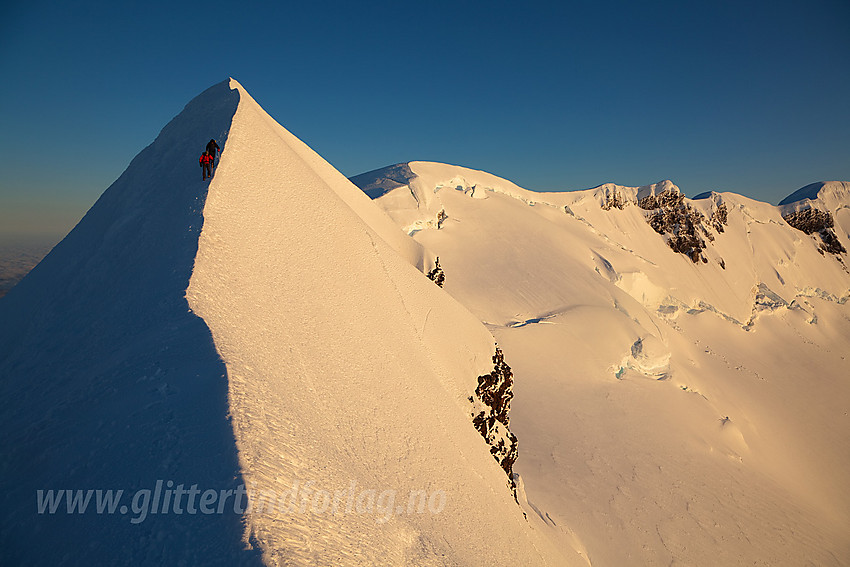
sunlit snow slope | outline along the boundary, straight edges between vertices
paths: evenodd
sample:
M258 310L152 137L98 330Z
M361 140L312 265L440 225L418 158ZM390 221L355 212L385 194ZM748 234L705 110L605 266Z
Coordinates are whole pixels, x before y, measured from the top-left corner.
M644 187L601 186L591 190L563 193L534 193L485 172L437 163L407 162L351 178L409 234L439 258L446 275L445 289L488 325L516 373L511 427L520 439L520 455L514 470L521 474L529 509L548 522L550 535L564 547L585 548L593 566L648 565L850 565L850 406L850 279L847 253L824 253L822 237L790 226L782 217L799 210L817 209L814 219L833 218L831 230L842 248L849 249L847 183L815 184L779 207L727 192L685 200L670 181Z
M366 490L394 491L403 507L411 490L445 491L446 508L437 514L393 514L388 518L375 514L315 513L311 504L304 514L247 514L249 535L263 550L266 561L275 564L392 565L509 564L520 556L529 564L560 564L575 553L556 554L524 518L507 487L507 480L471 423L469 400L479 376L492 369L493 338L475 318L395 252L378 231L390 226L387 238L405 237L356 187L272 119L234 82L241 99L204 211L205 223L188 295L190 307L208 323L229 375L231 410L242 473L253 491L285 494L296 482L333 493L354 483Z
M551 541L537 515L527 518L515 501L506 476L472 423L472 397L480 376L493 370L494 338L477 318L421 274L431 258L361 191L267 115L232 79L213 87L192 101L130 165L65 240L0 302L0 366L2 477L2 564L311 565L580 565L579 549ZM136 491L154 488L158 482L237 494L243 484L257 499L273 495L277 501L235 512L229 502L220 513L177 513L167 507L146 516L133 512L66 514L64 502L55 513L37 513L37 490L125 490L125 506ZM224 148L211 183L202 183L196 158L211 136ZM408 507L410 494L428 497L428 508ZM335 512L322 501L348 490Z

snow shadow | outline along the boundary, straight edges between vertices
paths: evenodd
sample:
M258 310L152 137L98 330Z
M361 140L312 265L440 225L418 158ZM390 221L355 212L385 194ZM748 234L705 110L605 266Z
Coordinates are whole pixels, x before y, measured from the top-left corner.
M242 481L233 431L228 417L228 377L205 322L190 312L185 295L193 268L209 182L202 182L198 158L212 137L223 148L240 96L226 81L208 89L185 107L104 193L76 228L0 302L0 431L0 485L0 545L4 564L54 565L59 564L113 565L124 564L261 565L259 552L244 549L242 516L229 504L209 515L201 512L198 499L191 514L184 496L180 507L160 501L158 513L135 513L133 499L140 491L184 485L185 490L236 490ZM38 491L61 490L124 490L116 511L97 513L93 496L85 513L69 513L63 499L54 513L38 511Z

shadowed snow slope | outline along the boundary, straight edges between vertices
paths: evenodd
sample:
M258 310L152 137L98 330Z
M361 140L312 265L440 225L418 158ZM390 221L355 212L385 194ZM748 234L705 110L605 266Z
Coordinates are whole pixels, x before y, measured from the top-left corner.
M445 164L411 162L352 178L409 234L439 258L446 275L444 288L490 327L515 373L511 428L521 442L515 469L521 476L521 499L527 511L548 523L547 532L565 548L584 549L594 567L629 565L850 565L850 491L845 477L850 467L850 320L848 254L821 253L818 239L789 225L782 216L788 206L778 207L729 193L712 193L699 200L684 199L670 181L638 188L607 184L590 190L564 193L533 193L488 173ZM834 215L836 236L847 249L850 203L845 183L828 183L803 192L811 205ZM687 227L704 246L697 261L672 249L671 234Z
M124 490L127 494L121 505L131 506L131 492L154 488L158 480L232 490L242 481L229 414L226 371L204 322L190 312L184 296L192 271L207 190L196 163L206 141L215 136L223 147L239 98L226 81L199 95L143 150L62 242L0 302L0 417L2 465L2 552L4 565L100 564L260 563L257 554L243 551L241 518L236 514L192 515L127 513L97 514L93 497L86 514L69 514L64 499L55 514L37 514L37 490Z
M504 473L472 423L472 397L478 377L493 370L494 338L473 315L417 271L427 262L421 246L397 229L388 216L331 166L269 117L235 81L219 83L192 101L130 165L68 236L0 304L0 391L2 395L2 544L4 564L34 564L509 565L563 565L582 561L573 548L556 548L536 516L527 520L514 500ZM37 490L125 490L114 514L103 512L67 513L64 500L54 512L37 513ZM210 186L198 180L197 155L212 136L224 146ZM210 490L218 498L209 515L199 512L203 499L153 493L149 506L137 490L154 489L161 480L161 489Z

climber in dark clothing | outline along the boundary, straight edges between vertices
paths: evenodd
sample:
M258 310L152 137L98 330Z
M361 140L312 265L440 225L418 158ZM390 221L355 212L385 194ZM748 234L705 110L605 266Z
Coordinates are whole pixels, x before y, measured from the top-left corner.
M211 157L211 162L210 167L214 169L215 162L216 151L220 149L215 140L211 139L206 146L206 151Z

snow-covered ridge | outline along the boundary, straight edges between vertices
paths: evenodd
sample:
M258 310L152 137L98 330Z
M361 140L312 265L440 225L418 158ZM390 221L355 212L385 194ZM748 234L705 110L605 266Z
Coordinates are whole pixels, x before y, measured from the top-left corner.
M265 113L238 82L229 79L195 98L130 165L72 232L0 304L0 395L16 403L2 413L3 499L2 549L12 563L58 564L70 557L84 564L153 564L380 565L508 564L518 554L534 565L570 564L572 549L557 549L526 520L511 491L510 481L473 423L469 397L475 395L479 377L493 370L494 338L477 318L422 274L427 261L423 247L398 230L387 215L334 168ZM38 516L32 502L36 490L53 488L145 490L160 481L243 495L215 514L152 513L135 525L127 514ZM224 150L211 182L202 182L196 158L212 136ZM411 508L407 498L424 493L435 512ZM265 505L247 506L255 496Z
M185 298L204 221L203 210L208 191L197 164L206 141L214 137L227 152L228 133L240 99L225 80L195 97L129 165L76 226L0 303L0 397L7 402L0 414L3 492L0 543L5 563L50 565L71 562L83 564L225 563L254 566L261 561L257 554L243 549L241 518L229 510L224 514L185 516L164 513L135 525L141 514L36 514L34 499L37 490L59 489L82 490L153 490L158 480L233 491L243 480L229 418L226 370L204 321L191 313Z
M428 162L408 162L357 176L351 179L374 198L404 232L415 236L422 231L445 229L454 222L462 222L452 204L458 194L481 202L481 211L487 211L486 199L499 194L534 208L543 218L565 213L592 235L640 260L645 265L628 274L616 270L612 278L642 302L661 310L703 309L705 305L732 321L748 322L756 300L756 290L761 283L779 291L790 304L800 290L812 287L817 279L839 297L850 291L844 267L844 252L850 244L850 193L842 182L823 184L816 193L822 196L811 205L831 209L836 233L807 235L787 222L788 205L775 206L732 193L710 192L688 200L671 180L645 186L630 187L607 183L588 190L540 193L529 191L495 175L458 166ZM693 281L684 285L660 267L670 264L669 253L677 253L711 275L693 273L690 268L680 275ZM451 271L446 267L447 279L451 281ZM796 260L788 262L792 250ZM825 258L823 251L835 252Z
M584 201L589 198L597 199L600 206L609 206L612 200L626 201L635 204L647 197L667 192L681 193L680 188L669 179L643 186L624 186L613 183L605 183L590 189L574 191L535 192L524 189L510 181L487 172L454 165L431 162L412 161L381 168L352 177L351 181L374 200L400 188L411 191L418 199L428 192L437 192L443 188L450 187L473 194L475 190L497 192L513 196L527 202L562 206L566 202ZM780 210L787 212L787 205L803 205L808 201L818 201L829 207L836 206L850 207L850 182L830 181L810 184L794 192L779 203ZM695 196L689 200L717 199L727 195L768 206L737 194L708 191Z
M488 331L467 311L401 258L386 241L407 239L364 194L264 112L237 83L240 100L229 139L204 210L205 223L187 296L192 307L207 323L230 376L231 410L243 474L256 491L284 494L296 481L327 489L374 485L407 494L416 489L445 490L452 499L438 517L394 516L385 525L368 516L320 514L247 514L248 538L256 540L270 563L285 563L293 557L306 564L314 547L335 564L419 563L433 561L432 553L408 542L421 540L466 564L483 557L500 564L522 548L537 562L546 562L549 551L535 551L537 537L529 529L508 488L509 481L472 424L468 399L476 390L476 378L490 371L494 345ZM292 533L312 533L309 546L292 545ZM475 530L461 528L474 517Z
M352 177L351 181L373 199L384 197L391 192L409 192L417 207L430 210L440 202L431 196L443 189L455 189L475 198L486 199L486 192L505 194L532 205L539 204L561 207L575 200L596 199L601 206L609 206L612 200L635 203L647 197L667 192L679 192L679 188L670 180L664 180L657 183L638 187L630 187L607 183L588 190L563 192L536 192L525 189L508 180L489 173L460 166L431 162L414 161L392 165Z

